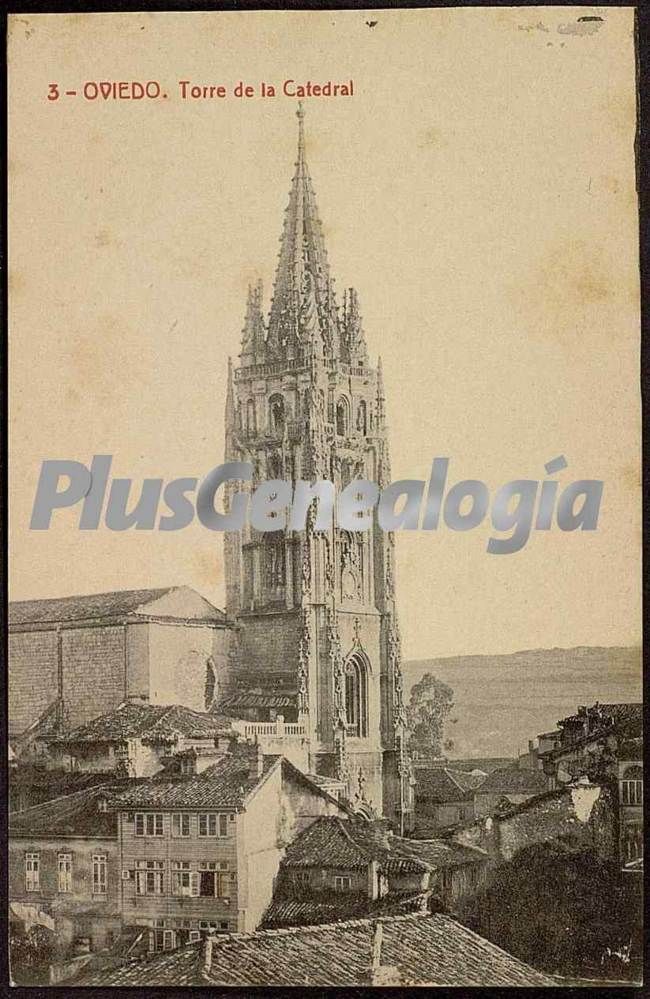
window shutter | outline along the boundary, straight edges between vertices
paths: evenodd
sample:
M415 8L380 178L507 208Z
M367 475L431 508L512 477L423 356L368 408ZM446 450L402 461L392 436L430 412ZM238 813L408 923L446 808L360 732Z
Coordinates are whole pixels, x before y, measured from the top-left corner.
M190 892L192 897L199 897L199 875L198 871L192 871L190 877Z

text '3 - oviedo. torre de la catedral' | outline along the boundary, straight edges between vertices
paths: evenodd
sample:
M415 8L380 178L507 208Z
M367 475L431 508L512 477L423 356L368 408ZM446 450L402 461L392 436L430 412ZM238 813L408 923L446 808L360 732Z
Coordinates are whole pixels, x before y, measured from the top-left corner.
M247 732L343 794L358 811L386 817L397 830L406 831L412 822L412 776L406 749L399 632L395 606L394 537L374 523L367 531L315 530L315 507L312 503L304 531L259 532L249 525L225 536L226 608L229 619L236 623L227 672L221 684L223 709L248 719ZM249 461L255 470L251 490L264 480L331 480L338 491L357 478L376 482L382 489L391 479L381 365L370 365L357 295L350 287L337 302L305 154L304 111L298 106L298 153L287 207L268 322L264 319L261 284L249 289L239 365L230 370L226 406L226 461ZM232 484L230 496L243 486Z

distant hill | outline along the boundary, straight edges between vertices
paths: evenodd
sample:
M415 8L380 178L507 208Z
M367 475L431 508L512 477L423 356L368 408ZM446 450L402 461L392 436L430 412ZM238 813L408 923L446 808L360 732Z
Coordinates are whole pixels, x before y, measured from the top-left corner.
M640 701L642 697L642 672L641 649L633 647L579 647L529 650L500 655L470 655L407 661L403 663L405 693L409 696L411 686L428 671L454 689L454 705L444 734L455 742L449 757L515 755L526 750L529 740L538 734L555 728L557 720L575 712L578 705Z

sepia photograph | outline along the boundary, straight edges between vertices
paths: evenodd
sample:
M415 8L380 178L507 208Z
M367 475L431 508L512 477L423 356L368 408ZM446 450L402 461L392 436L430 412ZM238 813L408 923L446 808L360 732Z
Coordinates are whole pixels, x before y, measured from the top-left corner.
M8 310L7 917L10 985L27 987L180 988L328 987L641 988L643 984L643 775L639 209L637 197L637 49L635 8L555 6L406 9L15 12L8 19Z

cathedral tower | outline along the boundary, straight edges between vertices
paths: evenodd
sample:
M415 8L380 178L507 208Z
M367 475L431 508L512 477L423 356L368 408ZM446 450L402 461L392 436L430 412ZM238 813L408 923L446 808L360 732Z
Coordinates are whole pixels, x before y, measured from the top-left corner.
M308 770L344 782L349 800L360 809L387 817L399 830L408 827L412 810L409 766L405 751L400 646L394 591L394 538L375 523L368 531L315 530L312 509L304 531L258 532L249 527L225 536L227 615L238 625L226 686L228 709L263 723L281 716L289 739L303 732ZM337 302L305 154L304 111L298 106L298 151L285 218L269 318L265 322L261 284L248 290L239 366L229 369L226 409L226 460L250 461L255 471L252 487L267 479L333 480L338 494L353 478L364 478L384 486L391 481L381 364L370 366L357 293L350 287Z

